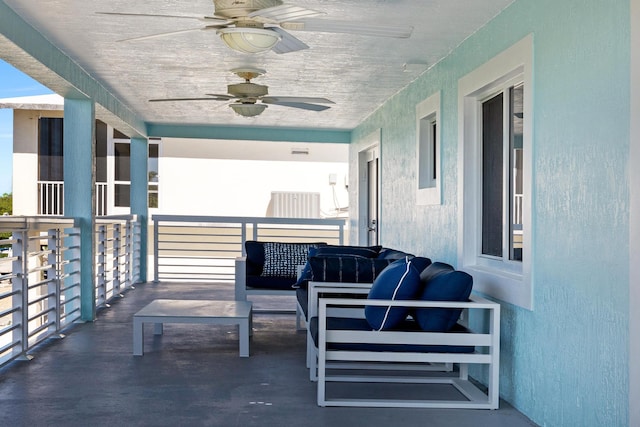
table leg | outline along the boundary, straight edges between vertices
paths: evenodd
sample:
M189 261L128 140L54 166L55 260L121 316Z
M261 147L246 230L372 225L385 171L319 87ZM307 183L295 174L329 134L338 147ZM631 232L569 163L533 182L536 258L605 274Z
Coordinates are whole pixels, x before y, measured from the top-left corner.
M239 353L240 357L249 357L249 337L250 331L249 333L250 323L249 318L244 319L240 319L238 324L239 334Z
M144 332L143 323L141 320L134 317L133 326L133 356L142 356L143 354Z

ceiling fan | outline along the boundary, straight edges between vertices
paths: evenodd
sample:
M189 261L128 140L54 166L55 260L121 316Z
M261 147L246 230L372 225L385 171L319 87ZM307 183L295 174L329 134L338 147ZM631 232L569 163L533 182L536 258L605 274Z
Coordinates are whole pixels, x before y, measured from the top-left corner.
M259 115L267 108L269 104L314 111L322 111L331 107L322 104L335 104L326 98L308 97L276 96L268 96L268 87L251 82L251 80L266 73L264 70L253 68L237 68L230 71L246 81L242 83L231 84L227 86L228 94L208 94L204 97L188 98L174 98L150 99L149 102L205 101L234 101L228 105L238 114L245 117L251 117Z
M204 26L125 39L119 41L142 40L201 30L215 30L228 47L244 53L256 53L272 50L278 54L299 51L310 47L286 31L308 31L402 38L409 38L414 27L399 27L331 20L316 18L325 13L284 3L280 0L213 0L215 10L213 16L174 15L110 12L97 12L107 15L189 19L203 22Z

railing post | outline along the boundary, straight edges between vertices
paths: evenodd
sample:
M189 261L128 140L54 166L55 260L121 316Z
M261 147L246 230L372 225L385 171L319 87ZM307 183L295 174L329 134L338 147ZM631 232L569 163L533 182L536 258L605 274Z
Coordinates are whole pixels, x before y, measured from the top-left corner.
M28 322L28 268L27 264L28 256L28 230L14 231L11 238L15 241L12 245L12 252L15 258L12 263L13 284L12 288L14 295L12 299L13 306L19 309L12 314L12 324L20 326L13 331L12 342L20 342L20 355L16 359L23 360L30 360L33 358L27 354L29 329Z
M133 241L132 237L133 231L133 220L127 220L124 225L124 244L125 272L125 279L124 288L126 289L130 287L133 283L132 259L133 253Z
M158 284L159 280L159 250L158 246L159 236L159 220L154 217L154 251L153 249L154 257L154 278L153 282Z
M133 224L133 247L132 251L134 262L134 270L135 280L132 282L135 283L142 282L144 277L147 276L142 274L142 268L146 268L147 264L142 262L142 257L148 258L148 254L142 252L142 236L141 231L142 227L142 223L137 214L135 221Z
M54 332L59 332L61 328L60 297L60 293L59 268L60 268L58 252L59 244L59 230L55 229L49 229L48 232L47 246L48 248L46 276L47 274L47 292L50 296L47 299L47 309L53 307L54 307L55 322L54 323Z
M113 275L113 285L112 283L113 294L114 298L117 295L121 296L120 292L121 282L121 262L120 258L121 254L121 246L122 242L121 235L121 223L115 223L113 230L113 257L112 261Z
M97 276L96 291L97 305L100 305L106 301L100 301L101 295L106 300L106 230L106 226L102 224L98 226L97 241Z
M81 253L81 242L80 229L76 227L69 228L69 233L66 238L66 252L65 256L67 261L64 281L65 295L65 313L68 315L72 312L81 310L80 299L80 273L81 263L80 259Z

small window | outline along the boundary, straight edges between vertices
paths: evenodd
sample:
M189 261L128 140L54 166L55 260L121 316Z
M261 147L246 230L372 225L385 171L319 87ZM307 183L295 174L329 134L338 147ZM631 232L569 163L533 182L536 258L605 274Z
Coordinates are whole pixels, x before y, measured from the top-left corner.
M439 127L440 109L440 93L436 93L416 106L417 128L416 127L417 141L417 186L416 203L419 205L433 205L441 203L440 180L440 131Z

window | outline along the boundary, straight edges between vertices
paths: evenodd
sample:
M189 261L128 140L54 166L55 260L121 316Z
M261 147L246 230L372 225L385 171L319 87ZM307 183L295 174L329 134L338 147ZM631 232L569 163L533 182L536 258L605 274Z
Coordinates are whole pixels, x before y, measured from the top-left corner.
M39 128L38 179L41 181L64 181L63 170L63 118L39 118Z
M459 148L462 154L463 176L460 181L462 198L461 214L460 252L459 267L474 275L474 288L502 300L527 308L532 309L531 260L531 215L532 125L532 37L528 36L459 81L459 102L461 107Z
M114 205L117 207L130 207L130 146L129 142L117 142L114 144L115 160L115 172L114 195Z
M158 208L158 166L159 152L158 154L159 146L157 143L149 143L148 166L148 179L149 183L148 190L148 208Z
M128 139L126 142L114 142L115 162L114 204L118 207L130 207L130 190L131 186L130 167L130 143ZM149 208L158 208L158 176L159 142L149 142L148 163L148 204Z
M417 186L416 203L419 205L432 205L441 203L440 181L440 131L439 127L440 107L440 93L436 93L416 106L417 128L416 126L417 142Z
M481 118L482 133L481 140L482 161L481 170L482 194L481 255L502 261L522 261L522 215L523 183L522 170L523 160L522 137L523 110L522 106L524 88L522 83L515 86L508 86L482 103Z
M63 118L49 118L43 117L38 120L38 195L38 206L37 211L39 215L64 215L64 183L63 130L64 126L63 122Z

